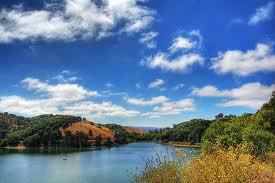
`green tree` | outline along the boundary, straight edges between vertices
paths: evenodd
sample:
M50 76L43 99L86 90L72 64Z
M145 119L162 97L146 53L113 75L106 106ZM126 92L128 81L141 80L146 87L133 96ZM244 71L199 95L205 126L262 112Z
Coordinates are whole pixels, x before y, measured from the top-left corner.
M95 139L95 145L98 146L102 145L102 139L101 135L97 135Z
M24 145L30 147L39 147L40 145L40 138L38 134L34 134L34 135L27 137L23 142Z
M217 147L229 148L231 146L235 146L239 145L242 141L242 130L240 125L238 124L231 123L227 122L219 122L219 121L210 125L210 126L206 131L203 137L203 149L208 152L212 151L213 150Z
M252 154L256 156L263 156L269 151L274 147L275 140L275 136L271 133L267 131L260 128L259 126L255 125L248 125L243 131L243 143L247 144L248 145L248 149L247 150Z

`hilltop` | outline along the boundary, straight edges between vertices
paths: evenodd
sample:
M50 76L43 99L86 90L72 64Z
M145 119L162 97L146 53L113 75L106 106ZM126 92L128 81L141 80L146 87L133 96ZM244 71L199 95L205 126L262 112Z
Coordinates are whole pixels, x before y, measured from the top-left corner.
M80 117L65 115L51 115L53 114L36 116L31 118L27 118L6 113L0 113L0 146L48 147L52 146L73 147L84 147L94 145L100 146L103 145L108 145L127 143L135 141L143 137L143 131L140 129L129 127L124 127L120 125L104 125L89 121Z

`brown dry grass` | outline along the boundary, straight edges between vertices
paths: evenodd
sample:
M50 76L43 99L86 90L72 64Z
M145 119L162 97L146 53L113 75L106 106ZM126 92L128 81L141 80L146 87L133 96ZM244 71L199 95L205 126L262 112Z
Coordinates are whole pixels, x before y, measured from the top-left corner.
M190 165L184 168L182 172L182 182L187 183L204 183L208 182L215 183L275 183L275 172L273 168L265 162L260 161L251 155L247 154L239 153L238 150L233 150L227 151L223 150L219 150L210 154L201 155L203 156L199 159L193 160Z
M269 157L272 159L267 159L264 161L257 160L254 156L248 154L244 154L240 149L232 149L228 151L222 150L218 150L210 154L203 154L199 159L195 159L191 161L188 165L180 164L173 162L168 162L166 161L158 163L158 166L147 165L144 170L139 176L135 177L136 183L275 183L275 172L274 165L271 164L275 155L273 154Z
M60 129L60 130L63 136L65 133L66 132L71 132L72 134L76 134L77 132L81 132L87 135L88 135L89 139L91 139L95 138L95 137L100 135L102 138L103 139L112 139L110 140L114 141L114 133L109 128L101 127L95 125L88 121L84 121L80 122L72 123L72 125L64 129Z
M145 134L144 133L144 130L140 128L130 127L122 127L129 133L135 133L141 135Z

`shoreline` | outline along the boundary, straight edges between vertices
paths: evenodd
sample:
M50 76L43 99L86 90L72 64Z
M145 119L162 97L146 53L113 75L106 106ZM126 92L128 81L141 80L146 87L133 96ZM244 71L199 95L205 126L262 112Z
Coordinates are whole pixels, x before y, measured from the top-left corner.
M114 144L111 146L91 146L79 148L74 147L70 147L54 146L44 147L46 146L36 147L27 147L23 145L14 146L0 147L0 149L11 150L21 151L30 150L43 150L64 149L69 149L74 150L96 148L108 148L121 146L126 144ZM171 142L161 142L161 144L168 145L175 147L179 147L194 148L200 148L202 147L198 144L192 144L181 142L169 141ZM142 142L144 142L143 140Z
M96 149L107 148L111 148L121 146L126 144L114 144L110 146L104 145L97 146L93 145L82 147L73 147L55 146L48 146L32 147L28 147L23 145L13 146L0 147L0 151L1 149L8 150L24 151L33 150L63 150L61 149L70 150L79 150Z
M201 148L201 145L197 144L190 144L182 142L178 142L170 141L172 142L163 143L169 145L176 147L180 147L193 148Z

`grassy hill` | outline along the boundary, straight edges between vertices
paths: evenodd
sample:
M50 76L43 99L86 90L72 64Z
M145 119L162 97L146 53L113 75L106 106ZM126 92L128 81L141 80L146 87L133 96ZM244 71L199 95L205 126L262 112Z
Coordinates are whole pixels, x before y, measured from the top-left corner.
M85 120L85 121L76 122L71 124L67 127L63 128L60 128L60 130L62 137L64 137L69 133L75 136L77 133L81 133L88 137L88 143L92 145L92 144L96 144L96 140L95 139L100 137L103 144L107 141L111 141L112 143L116 143L115 142L114 132L110 129L100 125L96 125L95 123L91 122Z
M79 117L66 115L42 115L30 118L17 117L16 115L12 115L7 113L2 113L5 114L0 122L0 146L16 146L20 145L20 147L24 146L31 147L47 147L51 146L58 147L83 147L93 145L108 145L124 143L135 141L142 136L142 132L138 129L127 127L123 127L119 125L106 125L98 124L85 120ZM12 120L6 116L12 116ZM16 124L20 121L20 126Z

